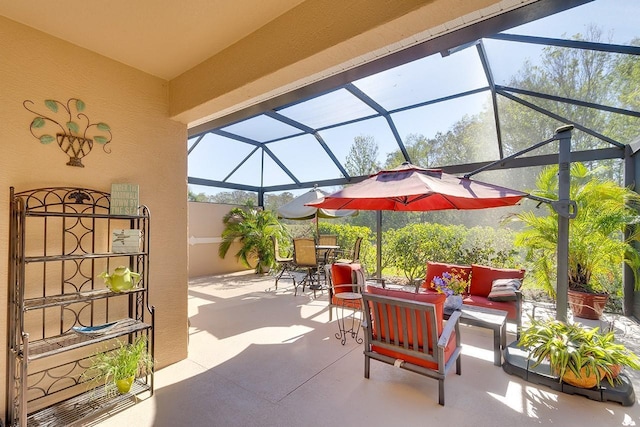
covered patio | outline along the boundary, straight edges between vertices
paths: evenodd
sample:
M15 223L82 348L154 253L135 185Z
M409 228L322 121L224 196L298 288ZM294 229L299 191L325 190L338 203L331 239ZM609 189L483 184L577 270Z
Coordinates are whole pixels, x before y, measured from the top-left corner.
M361 347L350 340L343 347L335 337L336 321L329 321L327 294L294 296L292 287L273 290L273 276L235 275L191 279L192 246L216 247L219 234L194 236L194 224L189 221L188 186L254 192L261 206L270 192L306 191L314 185L335 186L364 180L365 172L346 172L347 142L373 123L385 132L384 142L411 161L403 139L413 129L398 128L392 118L449 104L452 113L478 113L458 108L469 99L486 100L496 124L499 103L534 105L532 98L625 116L634 131L640 114L636 108L587 98L566 97L556 92L539 94L506 84L505 77L494 79L486 61L492 54L490 44L546 45L637 57L640 50L628 37L609 46L593 42L557 40L557 35L497 35L506 30L582 6L601 3L591 0L398 0L394 1L284 0L233 2L121 1L108 5L73 0L65 5L37 0L30 2L5 2L0 8L0 46L3 101L0 114L5 126L0 218L8 231L10 219L9 188L20 191L54 186L85 187L108 192L113 183L136 183L141 201L153 214L149 300L157 311L153 342L156 363L155 394L123 411L103 414L92 425L190 426L374 424L527 425L640 425L640 409L565 395L527 384L494 366L489 330L464 327L463 375L447 379L447 407L437 405L437 382L374 362L370 379L364 379ZM422 58L454 61L472 55L476 71L485 77L482 82L443 93L428 93L406 104L385 106L352 82ZM24 104L51 105L51 100L85 102L92 119L104 120L113 131L113 150L96 150L83 161L84 168L68 167L66 154L29 131L34 118ZM574 160L590 161L631 159L630 143L637 137L580 130L599 143L580 150ZM464 173L497 159L504 160L514 151L497 124L491 130L492 151L479 149L481 156L435 162L452 172ZM309 103L323 120L307 122L303 115L290 115L303 100L335 97L342 103L329 114ZM0 395L0 426L15 425L9 410L17 379L5 375ZM622 318L615 321L619 338L637 349L638 324ZM6 374L12 358L9 333L1 334L0 370ZM504 167L539 166L556 162L554 153L544 153ZM442 123L445 132L448 121L426 112L406 123ZM580 117L546 117L553 130L559 122L580 124ZM296 159L316 155L319 175ZM352 129L347 138L328 137L339 125ZM256 120L277 125L274 135L255 127ZM13 305L6 286L0 296L0 307ZM0 281L14 282L5 263ZM9 331L7 314L0 321L0 328ZM2 248L9 247L10 233L4 232ZM638 169L625 168L629 183ZM514 60L497 49L498 60ZM639 390L638 372L632 372L635 388ZM536 106L535 117L549 115ZM203 174L192 160L202 160ZM50 318L39 327L55 326ZM223 264L217 257L205 262Z
M251 273L203 277L189 282L189 357L156 373L156 394L124 411L94 423L100 426L166 426L259 425L263 426L390 425L416 426L421 425L489 426L504 425L534 426L543 425L582 426L636 425L640 420L640 406L625 407L613 402L596 402L583 397L564 394L526 382L493 365L490 330L462 326L462 375L449 374L446 383L447 403L443 408L437 404L437 381L380 363L372 363L370 379L364 379L362 347L349 338L344 346L334 336L337 330L336 318L330 323L326 292L315 300L311 291L294 297L292 287L282 281L277 292L273 288L273 276L255 276ZM638 324L623 317L611 318L618 337L636 351L640 350L636 337L640 331ZM640 372L628 372L636 390L640 388ZM514 331L510 328L508 342L514 338Z

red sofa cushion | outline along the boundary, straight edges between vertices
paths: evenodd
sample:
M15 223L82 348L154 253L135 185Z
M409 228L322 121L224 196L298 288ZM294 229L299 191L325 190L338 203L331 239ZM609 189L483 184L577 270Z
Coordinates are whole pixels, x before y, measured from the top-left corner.
M499 310L507 311L507 320L518 321L518 308L515 301L492 301L485 297L480 296L476 295L467 295L463 300L463 304L467 305L476 306Z
M493 280L500 279L524 279L525 270L521 269L501 269L472 264L471 269L471 281L469 293L474 296L488 297L488 296L491 291Z
M469 277L472 271L472 267L460 265L443 263L428 261L425 280L422 287L428 289L433 289L432 285L432 281L434 277L441 276L444 272L449 272L453 269L456 269L457 273L459 273L461 278L465 280L469 280Z

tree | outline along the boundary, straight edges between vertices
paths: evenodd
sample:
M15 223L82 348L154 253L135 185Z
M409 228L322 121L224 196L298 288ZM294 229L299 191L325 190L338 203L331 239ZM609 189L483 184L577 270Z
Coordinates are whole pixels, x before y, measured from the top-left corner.
M240 248L234 256L247 266L251 267L251 260L256 259L255 273L263 273L275 265L274 247L272 237L281 240L289 237L286 229L279 221L274 212L254 207L249 201L243 208L237 207L230 210L223 218L224 229L222 233L222 241L219 247L219 257L224 258L232 245L237 239L240 243Z
M431 141L421 134L409 134L403 143L411 161L411 163L418 166L427 167L432 166L430 160L437 156L438 147L432 146ZM385 169L391 169L397 167L406 161L400 149L399 149L387 154L387 158L385 164Z
M363 135L355 137L353 143L350 148L349 153L346 158L345 169L350 176L358 176L369 175L378 171L380 168L378 161L378 146L373 136Z
M638 61L631 55L616 55L600 51L549 46L544 49L540 65L534 65L528 60L517 75L512 78L508 86L609 106L616 106L616 99L624 101L624 93L631 87L638 87L638 75L634 76L623 72L629 65ZM500 99L500 119L505 151L508 155L548 138L554 129L564 124L521 104ZM638 132L628 127L629 117L600 110L557 101L525 96L519 96L527 101L625 144ZM609 147L608 143L584 132L576 131L572 133L572 150L587 150ZM602 31L592 24L584 34L576 34L571 39L600 43L603 38ZM606 164L609 168L610 177L619 180L621 176L620 163L609 161L590 164L590 167ZM534 154L551 154L557 152L557 144L550 144L537 150Z

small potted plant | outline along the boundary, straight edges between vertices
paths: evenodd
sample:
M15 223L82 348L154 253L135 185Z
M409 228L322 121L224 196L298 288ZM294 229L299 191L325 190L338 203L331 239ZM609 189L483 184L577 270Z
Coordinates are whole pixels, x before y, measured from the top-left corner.
M446 295L446 300L444 306L445 310L456 310L461 308L463 304L463 299L462 295L467 291L469 284L467 280L463 279L462 275L454 268L449 272L445 272L440 276L434 277L432 280L432 286L437 292Z
M636 370L640 370L640 361L637 356L623 345L615 341L614 332L601 333L599 328L588 329L577 323L572 324L552 319L539 320L531 319L531 325L522 332L518 345L529 350L529 358L534 361L534 368L545 362L549 363L552 375L557 375L559 380L578 387L589 388L599 386L601 381L606 378L611 385L617 380L621 368L626 366Z
M83 375L87 378L91 380L104 383L105 387L108 389L116 388L120 394L128 393L136 377L144 375L150 372L153 366L153 360L147 349L147 340L145 336L140 336L132 344L126 344L119 341L117 346L112 350L104 352L100 352L93 356L92 361L90 366Z

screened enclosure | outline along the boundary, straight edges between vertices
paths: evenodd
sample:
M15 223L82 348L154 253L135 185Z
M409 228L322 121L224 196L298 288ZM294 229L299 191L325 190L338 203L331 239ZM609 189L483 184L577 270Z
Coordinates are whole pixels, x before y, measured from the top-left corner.
M579 6L406 62L407 55L391 55L381 60L381 71L348 81L346 76L340 76L341 84L333 86L326 82L306 89L311 96L291 95L279 106L266 105L257 115L255 107L221 118L192 130L188 142L188 182L191 193L205 195L207 200L216 201L216 194L237 190L254 193L258 204L264 204L263 196L288 191L296 195L315 185L331 190L359 180L382 168L394 167L405 160L424 167L438 167L452 173L467 173L489 162L504 158L551 136L557 127L568 123L575 126L572 145L573 159L607 165L612 176L622 183L622 162L625 146L638 138L640 126L640 65L638 61L640 46L635 18L640 12L640 3L630 0L596 0ZM482 179L524 190L531 188L540 165L556 163L557 146L551 144L497 167L503 171L483 172ZM451 37L450 42L465 40Z

